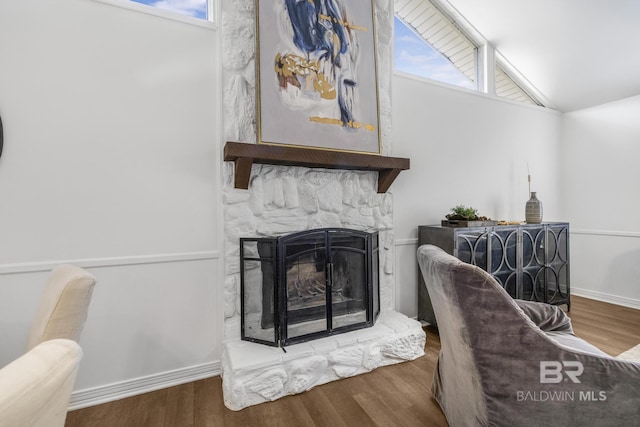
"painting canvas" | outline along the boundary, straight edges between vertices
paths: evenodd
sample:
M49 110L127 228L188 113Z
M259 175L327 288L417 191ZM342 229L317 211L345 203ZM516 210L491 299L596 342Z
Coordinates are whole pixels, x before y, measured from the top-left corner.
M260 143L300 146L332 150L380 154L379 111L373 11L373 2L369 0L257 0L258 38L257 56L258 82L258 137Z

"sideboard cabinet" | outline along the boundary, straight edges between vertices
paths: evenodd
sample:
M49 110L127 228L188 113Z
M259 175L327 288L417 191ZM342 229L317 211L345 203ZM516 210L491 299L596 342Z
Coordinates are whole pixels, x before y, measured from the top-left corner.
M512 298L550 303L556 305L566 304L570 310L569 237L569 224L564 222L550 222L539 224L528 224L482 227L419 226L419 245L432 244L441 248L461 260L479 267L491 274ZM418 305L418 319L437 326L430 299L421 274L419 274Z

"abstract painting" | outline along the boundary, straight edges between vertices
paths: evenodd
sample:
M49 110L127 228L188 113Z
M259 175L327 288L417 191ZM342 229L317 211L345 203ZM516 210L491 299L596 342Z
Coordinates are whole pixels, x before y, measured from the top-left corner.
M260 143L299 146L332 150L380 154L379 110L373 6L373 0L257 0L258 47L257 51L258 89L258 138Z

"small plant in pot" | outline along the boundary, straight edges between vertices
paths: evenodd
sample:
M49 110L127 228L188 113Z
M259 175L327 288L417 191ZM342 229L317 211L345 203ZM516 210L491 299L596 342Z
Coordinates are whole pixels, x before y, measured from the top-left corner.
M493 221L489 218L485 216L480 216L475 208L462 205L457 205L456 207L452 208L450 213L444 216L448 219L442 221L442 226L458 226L462 227L477 226L483 226L496 225L498 221Z

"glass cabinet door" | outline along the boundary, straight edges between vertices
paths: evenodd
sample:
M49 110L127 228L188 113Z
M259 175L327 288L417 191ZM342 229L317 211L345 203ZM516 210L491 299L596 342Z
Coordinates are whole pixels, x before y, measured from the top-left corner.
M521 289L520 298L525 300L532 301L539 300L536 284L536 277L537 273L540 269L540 265L537 261L534 250L535 246L535 232L525 228L521 230L521 266L522 270L521 279Z
M496 279L512 298L520 298L520 293L517 279L518 263L517 247L518 245L518 229L510 227L501 227L496 229L490 235L491 250L490 255L490 273Z
M488 257L487 250L487 246L488 232L484 231L464 231L456 234L457 252L455 256L464 262L481 267L486 270Z
M550 225L547 229L546 235L547 247L547 266L546 283L547 287L546 302L551 303L560 303L568 300L569 290L569 269L568 265L569 255L569 228L565 225Z

